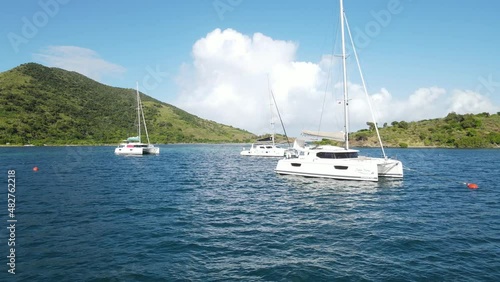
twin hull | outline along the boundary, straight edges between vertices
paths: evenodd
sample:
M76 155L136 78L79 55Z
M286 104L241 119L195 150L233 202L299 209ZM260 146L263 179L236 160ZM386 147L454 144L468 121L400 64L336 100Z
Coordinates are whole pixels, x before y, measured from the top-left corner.
M155 154L159 154L159 148L157 147L117 147L119 148L115 148L115 154L120 155L138 155Z
M258 146L253 146L248 150L244 150L240 152L240 155L245 156L252 156L273 157L283 157L285 154L286 149L273 146L268 146L268 148L267 148L263 146L256 147Z
M338 179L351 180L378 181L378 177L386 177L403 178L403 168L400 161L387 159L358 157L351 159L336 159L336 160L316 158L317 159L308 159L292 158L279 160L275 170L277 174L296 175L311 177L318 177Z

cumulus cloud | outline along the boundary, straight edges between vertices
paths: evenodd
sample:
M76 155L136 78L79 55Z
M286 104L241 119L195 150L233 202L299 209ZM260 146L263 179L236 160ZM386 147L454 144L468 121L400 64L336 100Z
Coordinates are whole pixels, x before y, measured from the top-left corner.
M180 91L174 104L201 117L247 130L259 134L271 132L270 120L271 116L269 92L273 92L287 131L290 136L298 136L303 129L330 131L343 130L343 118L342 89L339 58L328 55L321 57L318 62L305 62L296 60L298 43L274 39L257 32L250 37L232 29L221 30L215 29L195 43L192 50L193 62L183 65L177 79ZM423 87L401 98L394 97L386 87L370 95L375 117L379 123L404 120L409 121L441 117L452 111L459 113L471 113L487 111L494 112L498 110L488 98L472 91L454 90L450 95L447 90L437 87ZM348 85L349 91L350 126L352 131L367 127L366 122L372 120L366 96L361 85L350 81ZM277 132L282 133L279 122L273 109Z
M453 112L461 114L471 113L475 114L483 112L495 113L499 111L500 107L496 106L488 97L476 92L468 90L454 90L450 93L445 89L437 87L419 88L405 98L395 98L387 89L383 88L377 93L370 95L370 100L373 105L374 114L379 125L384 122L401 121L416 121L420 120L445 117L448 113ZM362 92L356 94L353 100L354 108L350 107L351 112L356 118L354 122L357 125L366 128L366 124L363 120L369 121L371 118L368 112L369 108L365 98L361 100Z
M448 111L449 112L453 111L459 113L463 113L470 112L474 113L485 112L496 112L500 109L494 105L488 97L476 92L468 90L453 90Z
M177 80L180 87L179 95L174 103L180 107L201 117L248 130L260 134L271 132L271 117L276 123L276 132L282 132L278 120L276 110L271 114L271 104L270 92L273 92L278 106L287 128L300 127L309 123L313 120L316 128L320 115L313 115L311 111L317 112L317 105L321 100L322 95L319 88L324 78L324 73L319 65L311 62L300 62L295 60L298 44L290 41L276 40L259 33L248 36L231 29L222 30L216 29L194 44L192 54L194 62L183 66Z
M53 67L57 67L71 71L75 71L95 80L100 81L103 76L117 76L123 74L126 70L124 67L108 62L103 59L94 51L90 49L74 46L50 46L33 55L35 61L41 62L43 64Z

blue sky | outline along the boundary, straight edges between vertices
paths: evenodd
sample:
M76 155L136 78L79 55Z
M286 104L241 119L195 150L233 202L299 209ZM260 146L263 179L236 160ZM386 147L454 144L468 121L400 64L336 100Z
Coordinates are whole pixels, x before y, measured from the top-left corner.
M199 116L259 133L269 131L268 77L285 119L296 135L300 129L317 125L325 89L325 74L329 69L322 63L337 45L338 0L288 1L238 0L135 1L28 0L24 1L4 1L2 5L0 53L0 71L4 71L30 61L77 71L108 85L131 88L139 81L141 90L162 101L173 104ZM491 0L445 0L435 1L413 0L345 0L345 10L357 45L369 91L372 96L380 122L441 117L451 110L462 112L500 111L500 16L500 2ZM355 129L365 127L367 116L352 111L365 112L365 104L353 102L351 113ZM352 76L352 90L356 90L360 83ZM336 100L336 94L330 94L331 100Z

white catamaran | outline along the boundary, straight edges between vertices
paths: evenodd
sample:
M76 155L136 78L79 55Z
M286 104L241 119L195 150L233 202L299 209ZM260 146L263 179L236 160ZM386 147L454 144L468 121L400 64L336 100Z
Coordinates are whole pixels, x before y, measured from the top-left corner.
M384 158L378 158L366 157L358 155L359 151L349 148L348 107L348 97L346 63L345 33L344 24L347 25L347 29L356 59L362 82L366 96L368 97L367 91L356 51L347 21L344 14L343 1L340 1L341 34L342 40L342 58L343 78L344 132L330 133L332 132L324 132L304 131L303 134L317 137L340 141L344 141L344 147L340 147L327 145L313 146L306 146L304 140L296 140L294 144L294 148L286 152L285 158L278 161L275 171L279 174L286 175L296 175L310 177L318 177L348 180L379 181L379 177L403 178L403 166L401 162L397 160L387 158L380 137L375 119L374 120L375 128ZM371 106L368 99L368 104Z
M274 138L274 134L271 136L257 140L257 143L252 144L248 150L244 148L240 153L240 155L245 156L249 156L272 157L283 157L285 154L286 148L276 146Z
M155 154L159 154L161 148L153 146L150 142L149 137L143 111L139 93L138 82L137 85L136 91L137 95L137 111L138 131L138 135L134 137L130 137L125 140L121 143L115 149L115 154L120 155L136 155ZM141 121L142 120L144 127L147 139L147 143L141 143Z
M246 156L272 157L283 157L287 148L281 147L276 145L275 140L275 128L274 117L273 104L274 98L273 94L271 90L269 90L270 101L271 125L272 132L271 136L257 140L257 142L251 145L252 146L248 149L243 148L239 155Z

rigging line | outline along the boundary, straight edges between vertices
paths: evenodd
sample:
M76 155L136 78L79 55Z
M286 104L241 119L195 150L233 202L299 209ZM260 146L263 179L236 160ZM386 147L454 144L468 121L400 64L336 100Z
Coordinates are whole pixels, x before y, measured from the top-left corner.
M270 89L271 95L273 99L278 115L281 124L284 132L284 134L286 138L288 146L290 147L290 144L289 139L287 135L286 130L283 123L278 106L275 99L272 89Z
M144 115L144 113L142 105L142 101L140 99L140 108L142 115L142 117L144 125L146 135L148 143L148 145L150 144L150 140L149 137L146 123Z
M272 144L274 147L275 143L275 125L274 120L273 107L273 103L271 99L269 99L270 101L270 118L271 122L272 138ZM269 75L267 76L268 80L268 90L270 90L270 82Z
M361 69L359 59L357 53L352 36L348 22L348 21L346 16L344 12L344 16L349 36L353 50L360 75L367 101L370 111L374 125L379 143L383 154L384 159L387 159L383 145L378 128L378 127L370 100L367 89L363 74Z
M140 96L138 82L136 82L136 92L137 98L136 96L137 102L137 114L138 128L138 132L139 142L141 142L141 125L140 110L141 106L140 105Z
M333 55L330 61L330 65L329 67L327 80L326 82L324 94L322 106L319 123L318 128L318 135L321 130L321 127L324 110L326 102L327 91L331 77L332 66L333 62Z
M326 97L328 92L328 88L331 80L332 80L332 72L334 63L335 51L335 44L336 44L335 39L332 40L335 42L332 46L330 61L328 72L327 80L326 81L323 100L318 129L318 134L321 130L321 128L324 110L326 102ZM333 38L337 38L337 37L339 30L339 26L338 24L335 33L334 31L334 36ZM334 85L333 81L331 82L332 88L332 95L334 90ZM338 118L336 117L337 126L338 124Z
M341 29L340 18L338 18L337 27L335 34L335 42L333 45L333 49L332 53L335 59L335 50L338 50L339 39L340 29ZM344 98L340 99L338 98L339 94L335 86L338 83L334 83L332 79L332 92L334 100L335 101L342 101L343 99ZM341 127L341 122L339 121L339 117L338 115L334 115L335 119L335 124L337 128ZM338 69L336 70L338 74L342 73L342 64L338 64ZM337 82L341 82L340 81L341 76L338 76L338 78ZM341 55L337 55L337 57L341 57Z

